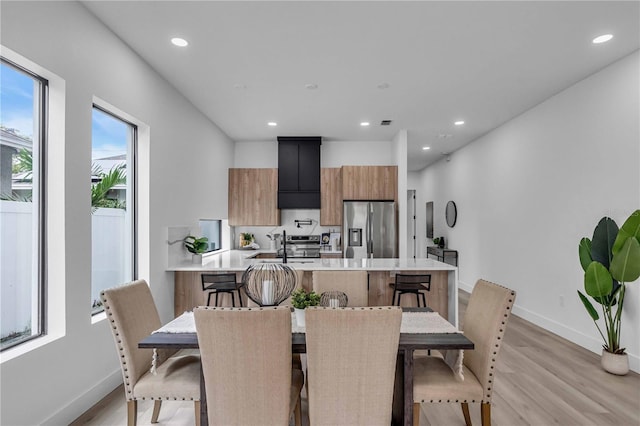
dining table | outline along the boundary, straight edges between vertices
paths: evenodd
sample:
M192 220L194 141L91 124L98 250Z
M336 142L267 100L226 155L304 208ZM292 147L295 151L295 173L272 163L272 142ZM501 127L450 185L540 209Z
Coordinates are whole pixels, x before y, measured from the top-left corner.
M428 308L403 308L403 326L408 321L404 319L408 317L419 320L413 324L412 332L403 332L402 326L399 341L394 388L392 415L392 425L413 425L413 375L414 351L419 350L460 351L459 367L461 375L462 350L474 349L474 343L461 333L454 330L444 332L438 327L433 329L425 322L419 322L422 318L421 314L430 314L431 320L435 316L445 322L445 320ZM192 331L189 327L168 332L163 327L142 339L138 344L138 348L157 349L165 348L180 349L199 349L195 326ZM296 326L295 319L292 319L292 353L306 354L306 346L305 333ZM204 384L204 376L201 369L200 391L201 395L201 426L208 426L206 395ZM173 321L184 320L185 313ZM405 314L419 314L414 316Z

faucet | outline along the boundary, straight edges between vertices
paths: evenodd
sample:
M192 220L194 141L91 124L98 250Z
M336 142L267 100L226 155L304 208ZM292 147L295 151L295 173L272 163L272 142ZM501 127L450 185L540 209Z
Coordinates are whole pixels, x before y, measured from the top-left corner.
M286 237L286 232L284 229L282 233L283 251L283 264L286 264L287 262L287 256Z

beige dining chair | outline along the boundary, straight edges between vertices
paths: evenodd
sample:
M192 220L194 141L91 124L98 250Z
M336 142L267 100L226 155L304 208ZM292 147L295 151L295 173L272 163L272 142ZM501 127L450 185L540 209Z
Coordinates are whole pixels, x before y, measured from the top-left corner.
M483 280L479 280L472 291L463 321L464 335L474 343L474 350L464 350L463 365L464 381L457 381L450 368L440 356L418 357L414 358L414 425L419 425L421 403L461 403L466 425L471 426L468 403L480 403L482 426L491 425L490 405L495 376L495 365L516 295L514 291L496 284Z
M341 291L347 295L348 303L348 307L365 307L369 305L368 300L368 275L367 271L313 271L312 277L313 283L312 282L313 291L319 294L329 291Z
M300 394L304 380L303 371L292 368L292 339L291 312L288 307L277 306L273 307L232 308L200 307L193 309L202 363L207 401L208 420L210 425L288 425L290 417L294 413L296 426L301 424L301 405Z
M310 425L387 425L391 423L394 383L402 314L401 307L384 307L336 308L317 307L307 308L305 313L309 415Z
M155 373L151 373L153 353L152 349L138 349L138 342L162 326L159 315L148 285L145 280L138 280L126 285L105 290L100 295L110 326L120 361L126 397L128 425L135 426L137 422L137 404L139 400L154 400L154 406L151 422L157 424L162 400L194 401L195 417L196 426L200 426L200 357L189 353L191 351L162 350L158 349Z

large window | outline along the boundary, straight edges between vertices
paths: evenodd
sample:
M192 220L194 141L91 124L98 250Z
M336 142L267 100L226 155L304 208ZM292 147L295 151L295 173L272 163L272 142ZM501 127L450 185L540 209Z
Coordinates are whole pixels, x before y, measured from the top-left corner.
M0 285L0 348L3 350L45 333L45 305L44 301L45 279L45 259L44 234L45 230L44 157L46 126L46 109L47 81L25 69L2 58L0 66Z
M136 276L135 247L135 174L136 126L98 106L94 106L92 120L92 175L91 179L92 215L92 272L91 307L92 315L103 311L99 296L101 291L133 280Z

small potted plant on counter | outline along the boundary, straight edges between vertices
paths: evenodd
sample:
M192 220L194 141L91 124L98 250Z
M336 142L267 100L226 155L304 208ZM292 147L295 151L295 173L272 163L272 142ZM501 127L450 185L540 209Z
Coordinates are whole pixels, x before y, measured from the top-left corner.
M315 306L319 305L320 301L320 295L313 291L307 293L304 288L300 288L291 293L291 303L295 310L297 324L300 326L305 326L305 320L304 311L307 307L311 306Z
M244 233L240 233L240 239L239 244L241 248L244 248L250 246L255 240L255 238L253 234L246 232L242 232Z
M192 255L192 262L195 264L202 263L202 254L207 250L208 246L208 237L202 237L198 238L194 236L190 235L184 238L184 243L185 247Z
M596 227L591 240L585 237L579 242L579 259L584 272L584 287L586 294L601 306L606 335L603 333L598 323L600 316L590 300L579 290L578 294L604 341L601 361L603 369L611 374L624 375L629 371L628 357L624 347L620 346L622 313L625 296L626 284L637 280L640 276L640 210L635 210L619 230L613 219L606 217L602 218Z

